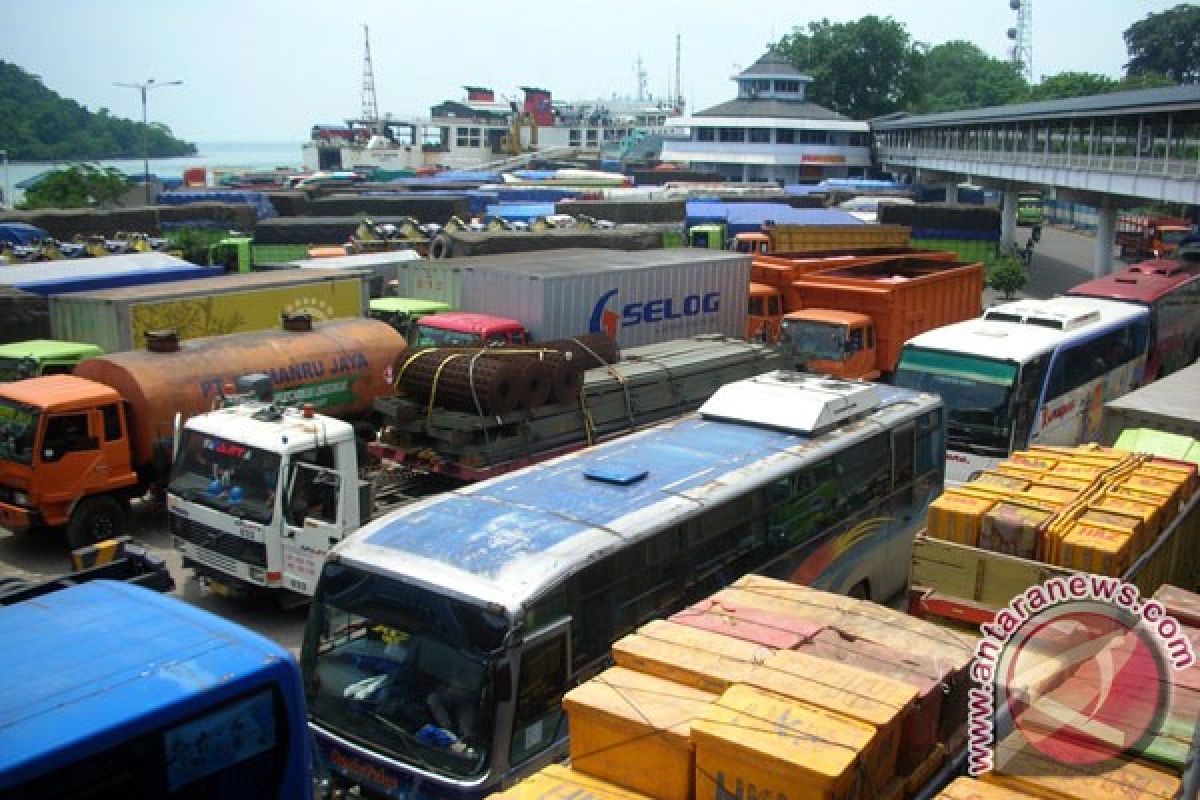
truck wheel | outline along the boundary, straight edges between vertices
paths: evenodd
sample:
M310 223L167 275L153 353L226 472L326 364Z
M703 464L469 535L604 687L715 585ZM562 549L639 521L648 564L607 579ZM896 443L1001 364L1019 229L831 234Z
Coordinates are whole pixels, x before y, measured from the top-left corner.
M120 503L110 496L102 495L85 499L75 508L67 527L67 538L69 546L73 549L85 547L122 534L126 526L125 512Z

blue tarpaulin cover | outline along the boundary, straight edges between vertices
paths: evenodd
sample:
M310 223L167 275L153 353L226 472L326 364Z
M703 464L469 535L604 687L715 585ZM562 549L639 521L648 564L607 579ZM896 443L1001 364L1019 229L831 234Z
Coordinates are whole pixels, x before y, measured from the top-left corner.
M798 209L781 203L730 203L689 200L686 205L686 227L708 223L722 223L727 225L727 236L732 237L740 233L757 232L767 220L777 224L810 225L856 225L865 223L849 213L838 209Z
M259 220L271 218L279 215L264 192L237 190L181 190L158 193L158 203L166 205L183 205L191 203L212 202L219 202L235 204L248 204L254 206Z
M48 237L48 233L40 228L26 223L14 222L0 222L0 241L8 242L14 245L27 245Z
M511 221L523 221L527 222L539 217L543 217L555 214L555 207L553 203L501 203L487 206L485 219L489 220L499 217Z
M151 252L5 266L0 274L0 283L35 294L46 295L158 283L180 280L222 276L225 271L220 267L201 267L165 253Z

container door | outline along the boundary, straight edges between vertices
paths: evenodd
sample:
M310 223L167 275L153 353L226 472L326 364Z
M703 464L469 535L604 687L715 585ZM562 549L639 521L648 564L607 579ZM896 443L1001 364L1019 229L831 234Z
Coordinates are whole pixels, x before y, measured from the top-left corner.
M298 463L292 474L284 504L284 533L282 545L282 558L283 584L285 588L308 595L313 593L324 557L343 536L347 529L340 477L334 470L312 464Z

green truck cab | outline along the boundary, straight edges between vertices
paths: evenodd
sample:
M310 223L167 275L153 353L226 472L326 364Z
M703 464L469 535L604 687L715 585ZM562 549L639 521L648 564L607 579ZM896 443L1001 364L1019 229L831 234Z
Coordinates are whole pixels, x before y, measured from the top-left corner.
M448 303L420 299L397 297L374 298L370 302L369 317L385 322L406 337L412 322L424 316L452 310Z
M1044 218L1043 197L1041 193L1031 192L1023 192L1018 194L1016 214L1016 221L1018 226L1027 226L1042 225Z
M253 271L261 265L280 264L309 258L309 251L312 245L306 244L255 244L250 236L224 237L208 248L208 266L223 266L228 273L245 273Z
M0 383L48 375L71 373L81 360L105 354L98 345L54 340L31 340L0 345Z
M705 223L695 225L688 229L687 234L688 246L696 248L719 250L726 250L726 225L718 223Z

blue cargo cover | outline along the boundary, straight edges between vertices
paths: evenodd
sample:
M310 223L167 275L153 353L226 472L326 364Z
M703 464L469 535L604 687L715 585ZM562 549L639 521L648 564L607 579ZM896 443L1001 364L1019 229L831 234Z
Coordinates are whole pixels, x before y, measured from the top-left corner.
M727 235L731 238L737 234L760 231L767 220L780 225L857 225L865 223L849 213L838 209L798 209L782 203L731 203L689 200L686 205L686 224L689 228L697 224L716 223L727 225Z
M0 274L0 284L40 295L64 294L83 291L123 287L220 276L225 274L222 267L200 267L184 260L164 253L151 252L90 258L43 262L6 266Z
M0 241L8 242L14 245L25 246L48 237L48 233L43 229L26 223L14 222L1 222L0 227Z
M554 203L501 203L487 206L485 219L489 221L496 218L502 218L509 221L519 221L528 222L539 217L545 217L556 213Z
M278 213L270 202L265 193L259 191L239 190L178 190L159 193L158 202L165 205L182 205L207 202L214 203L247 204L254 207L259 220L277 217Z

